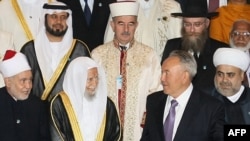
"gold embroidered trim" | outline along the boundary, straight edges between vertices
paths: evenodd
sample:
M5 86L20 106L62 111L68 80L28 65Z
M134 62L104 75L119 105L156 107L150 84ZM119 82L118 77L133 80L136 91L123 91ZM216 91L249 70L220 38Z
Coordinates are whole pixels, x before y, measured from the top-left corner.
M14 9L15 9L17 15L24 30L28 39L31 40L33 39L33 36L25 19L17 2L17 0L12 0L12 4ZM52 2L52 0L48 0L48 2Z
M50 93L52 89L52 88L55 84L55 83L61 75L64 68L70 56L71 55L74 48L75 47L76 39L73 39L71 47L67 54L63 57L57 68L55 72L54 72L52 77L48 83L48 85L46 85L45 90L44 90L42 95L41 98L42 100L46 100Z
M63 91L58 94L52 99L51 103L53 103L57 96L58 97L60 95L68 116L70 122L71 128L73 132L74 138L74 140L79 141L83 141L83 139L80 128L78 127L80 127L74 111L70 101L68 97L65 93L64 91ZM104 135L105 131L106 121L106 112L105 112L100 129L97 136L96 140L99 141L103 140ZM59 130L58 126L56 125L55 120L53 116L53 114L51 114L51 117L54 125L62 140L63 140L63 136L62 136L60 131ZM50 106L50 113L53 113L52 104Z
M106 113L105 111L104 115L101 126L97 135L97 137L96 141L102 141L104 136L106 123Z
M62 100L64 104L64 106L66 110L67 114L69 118L70 123L72 131L73 131L74 139L77 141L83 141L83 137L82 137L80 128L79 127L78 121L77 119L74 111L70 101L68 97L65 93L66 92L61 92L60 95L62 98Z
M50 116L52 120L54 126L61 139L62 140L63 140L63 136L59 130L58 126L56 124L53 114L53 107L52 106L54 101L58 96L60 94L56 94L58 95L54 95L56 96L52 98L54 99L51 100L50 107Z
M17 0L12 0L12 4L20 21L21 24L25 32L28 39L31 40L33 39L32 33L31 32L25 19L17 2Z

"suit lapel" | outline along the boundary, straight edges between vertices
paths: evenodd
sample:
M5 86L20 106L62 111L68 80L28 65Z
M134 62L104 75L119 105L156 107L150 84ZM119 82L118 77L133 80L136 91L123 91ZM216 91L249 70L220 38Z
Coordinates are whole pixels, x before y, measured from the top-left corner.
M174 141L177 141L182 139L183 138L182 136L186 133L187 127L192 127L188 124L192 123L193 117L195 117L198 112L199 114L199 108L200 106L199 101L199 97L200 97L198 93L196 92L198 91L193 90L187 104L182 117L176 132L176 134L174 138Z
M159 102L158 112L156 112L156 113L160 114L154 117L158 117L156 120L156 129L159 131L157 131L159 134L161 139L164 140L164 136L163 123L164 113L166 102L168 96L165 94L163 92L159 98L159 100L160 104ZM159 112L160 111L162 112Z

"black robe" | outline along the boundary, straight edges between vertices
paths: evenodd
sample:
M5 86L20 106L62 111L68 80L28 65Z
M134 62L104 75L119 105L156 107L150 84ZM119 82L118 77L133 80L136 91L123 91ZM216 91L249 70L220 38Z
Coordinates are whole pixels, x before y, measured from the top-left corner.
M45 101L42 101L38 98L32 94L29 95L28 99L21 101L15 101L6 90L6 87L4 87L0 89L0 141L50 141L50 137L48 117L48 113L47 113Z
M74 136L72 129L72 125L70 123L68 115L66 111L65 106L62 101L62 98L58 95L51 101L50 105L50 109L51 125L51 132L52 140L55 141L61 141L60 135L63 135L63 139L66 141L75 141ZM119 118L114 104L108 97L107 101L106 110L106 123L104 131L104 136L102 141L118 141L120 138L121 134L121 130Z
M228 47L230 46L226 44L210 38L206 41L203 51L200 53L197 64L197 73L192 82L195 87L198 88L205 93L211 95L212 91L214 87L214 78L216 69L213 63L213 55L216 50L221 47ZM165 47L162 58L161 63L166 59L173 50L182 50L182 39L180 38L176 38L174 39L168 40L168 41Z
M32 40L27 43L21 48L21 52L24 53L27 57L27 59L32 69L33 80L33 84L32 93L41 98L42 95L45 88L44 82L39 64L37 58L34 46L34 41ZM90 53L88 48L87 45L82 42L78 40L77 40L71 55L62 71L62 72L59 77L52 89L49 93L47 100L49 100L55 95L61 91L62 91L62 84L64 77L66 69L69 63L74 59L80 56L86 56L90 57Z
M218 99L224 103L226 112L226 124L245 124L250 125L250 89L249 87L245 87L244 92L243 90L242 94L238 100L234 103L233 103L225 97L222 95L215 89L214 90L212 94L212 96L216 97Z

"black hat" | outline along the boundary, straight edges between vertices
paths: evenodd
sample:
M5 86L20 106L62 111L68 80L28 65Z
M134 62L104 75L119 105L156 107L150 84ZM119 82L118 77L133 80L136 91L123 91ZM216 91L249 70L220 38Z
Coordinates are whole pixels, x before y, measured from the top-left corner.
M172 13L170 14L174 16L191 17L205 17L209 18L215 16L219 15L218 14L218 12L214 12L208 13L207 2L207 0L187 0L186 5L185 3L184 8L182 12L183 13Z

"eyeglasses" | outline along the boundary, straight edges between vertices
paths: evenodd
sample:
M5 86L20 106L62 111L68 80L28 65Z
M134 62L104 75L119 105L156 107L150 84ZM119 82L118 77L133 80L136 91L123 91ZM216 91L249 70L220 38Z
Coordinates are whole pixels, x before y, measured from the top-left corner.
M242 32L234 31L232 34L233 37L240 37L241 36L245 38L249 38L250 36L250 32Z
M185 22L184 21L183 26L189 28L193 26L194 27L198 28L205 23L205 21L203 22L193 22L195 23Z

